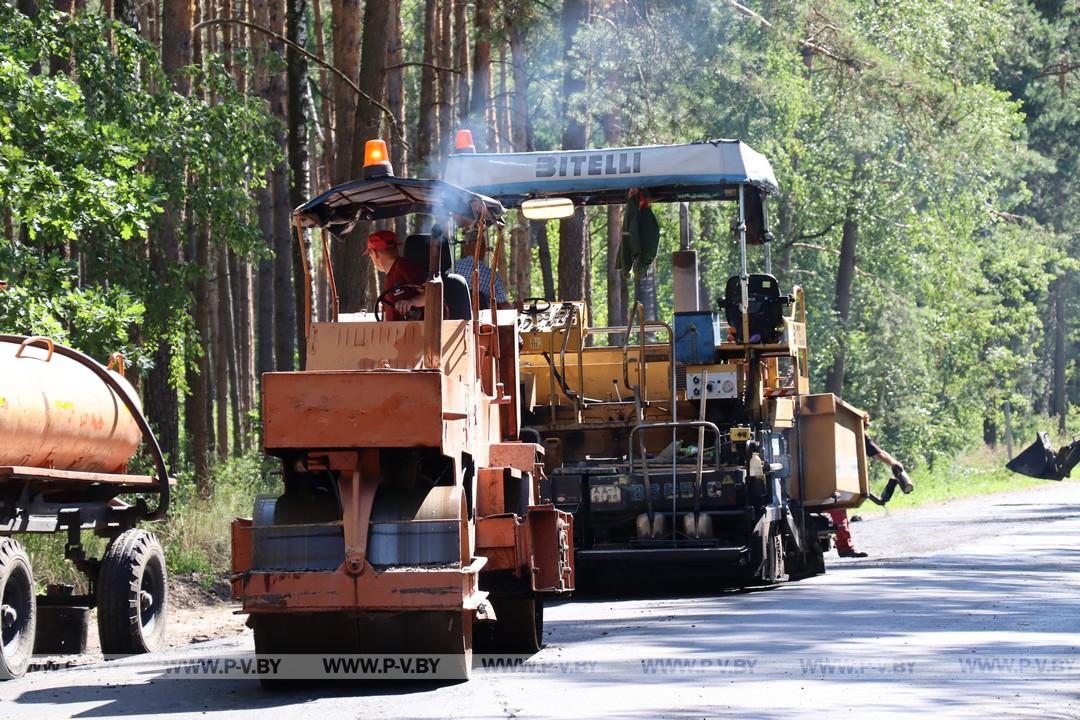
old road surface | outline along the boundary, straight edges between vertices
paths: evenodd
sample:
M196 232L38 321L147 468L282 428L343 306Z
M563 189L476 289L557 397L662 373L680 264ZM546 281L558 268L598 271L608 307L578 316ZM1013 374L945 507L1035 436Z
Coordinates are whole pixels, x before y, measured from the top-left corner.
M1072 482L923 509L894 511L853 525L856 539L873 557L855 561L830 560L827 575L765 591L706 593L675 589L646 596L585 598L548 607L544 649L512 672L476 669L470 683L377 682L309 685L282 692L264 692L251 677L177 674L169 663L253 656L251 634L193 645L148 659L138 658L60 670L41 670L0 686L0 717L21 719L122 717L297 718L488 717L717 717L791 718L842 710L863 717L1080 718L1080 483Z

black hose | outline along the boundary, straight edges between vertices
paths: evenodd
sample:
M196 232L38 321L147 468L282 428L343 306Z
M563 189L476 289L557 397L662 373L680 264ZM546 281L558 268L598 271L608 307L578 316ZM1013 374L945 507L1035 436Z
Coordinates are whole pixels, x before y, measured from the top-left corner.
M159 505L144 518L148 521L163 519L168 509L170 498L170 489L169 476L162 451L147 421L138 407L129 396L125 388L117 382L107 369L91 357L71 348L53 343L53 352L78 362L92 371L119 397L131 414L143 435L144 442L150 446L159 483ZM26 336L0 334L0 342L7 342L21 344L27 340Z
M897 478L893 477L889 479L889 480L880 498L872 493L869 493L869 499L876 504L880 506L885 506L891 499L895 491L899 484Z

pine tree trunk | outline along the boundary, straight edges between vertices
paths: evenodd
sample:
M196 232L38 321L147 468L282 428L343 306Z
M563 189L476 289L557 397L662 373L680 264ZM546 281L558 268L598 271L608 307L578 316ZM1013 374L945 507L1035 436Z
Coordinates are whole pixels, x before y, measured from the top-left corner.
M1057 416L1059 433L1065 434L1068 412L1066 386L1067 362L1066 358L1067 338L1066 301L1065 293L1066 277L1060 276L1051 284L1051 294L1054 311L1054 340L1053 344L1054 348L1051 409L1051 414Z
M220 459L225 460L229 454L230 395L230 378L236 378L231 371L230 355L234 352L235 346L233 334L231 296L226 247L220 244L213 250L216 257L216 331L214 341L214 352L216 384L218 442L218 454Z
M289 183L289 146L286 130L289 120L287 79L284 73L276 72L270 78L270 107L278 122L274 135L283 157L271 172L271 188L274 246L274 269L275 311L274 336L276 369L280 371L293 371L297 331L296 297L293 273L293 260L294 252L290 220L291 198ZM281 36L286 32L286 13L285 0L269 0L269 28ZM281 56L285 45L279 41L270 39L270 54Z
M457 96L456 111L458 123L463 126L467 125L469 120L469 67L467 11L467 0L453 0L454 4L453 32L454 42L454 66L457 71Z
M164 453L174 461L179 456L179 407L177 395L169 380L174 349L169 342L163 340L154 355L154 365L147 378L145 397L147 413L154 425L157 439ZM164 0L163 17L171 31L162 38L162 68L178 93L187 96L190 92L190 79L178 70L192 61L192 36L193 6L191 0ZM170 267L181 260L180 245L176 232L180 217L180 210L172 201L167 201L153 233L150 248L150 267L156 283L164 289L171 285ZM169 325L169 317L157 318L156 324L163 329ZM135 8L122 9L126 19L131 21Z
M402 37L401 16L400 18L401 0L389 0L389 24L390 32L387 39L386 58L386 89L387 105L400 128L405 132L405 99ZM395 135L389 144L391 164L398 176L407 177L409 173L405 152L405 146ZM409 217L402 216L395 219L393 223L398 236L403 239L409 234L408 227Z
M514 298L520 300L531 297L531 247L529 233L529 223L525 222L514 227L510 234L511 283L514 291Z
M363 28L358 86L369 97L385 105L386 97L385 89L387 49L393 31L391 13L395 0L367 0L364 7ZM367 140L383 137L380 131L383 119L383 112L376 104L361 98L357 105L356 116L356 135L352 150L353 167L358 168L363 166L364 147ZM391 134L387 135L388 144L395 144L396 138Z
M320 116L321 126L319 134L322 146L321 178L310 182L313 192L320 192L328 188L333 182L333 156L334 150L333 127L333 111L334 105L328 70L321 64L319 70ZM325 41L321 8L321 2L315 0L312 4L317 56L322 61L326 61Z
M287 68L287 111L288 133L287 148L290 173L289 210L303 204L309 197L308 172L308 150L307 81L308 63L306 57L287 46L286 54ZM305 232L298 238L294 228L290 222L288 235L290 259L288 273L292 281L293 324L294 340L300 367L304 368L306 360L306 328L307 324L305 300L308 280L303 271L305 265L310 267L310 252ZM307 45L306 22L307 0L287 0L286 31L288 40L302 47ZM283 268L282 275L287 275Z
M445 159L452 147L453 137L455 86L455 74L447 69L454 68L453 43L453 10L454 0L441 0L439 11L439 32L438 65L446 70L441 70L438 75L439 136L438 153L440 160Z
M419 101L419 121L417 129L415 158L419 173L427 178L434 175L436 149L439 145L438 132L440 125L440 108L437 100L438 80L435 69L432 65L436 64L438 45L440 35L438 7L437 0L425 0L424 11L424 32L423 59L424 65L421 70L421 79Z
M494 99L495 111L495 124L498 129L498 135L496 148L500 152L510 151L512 147L511 142L511 112L510 108L505 44L500 44L499 55L498 93Z
M529 110L528 76L526 65L526 31L520 24L515 22L510 12L505 17L511 52L513 89L511 118L510 122L512 129L511 141L514 152L526 152L532 150L532 131Z
M236 331L236 352L235 356L237 364L233 377L237 387L236 408L238 419L238 428L233 441L239 451L246 451L249 447L250 426L248 421L253 404L251 361L252 357L251 318L250 265L229 251L229 265L233 302L233 314Z
M490 0L475 0L475 12L474 16L475 36L473 56L473 77L469 110L469 125L473 132L478 151L495 150L495 129L487 121L491 92L491 47L490 43L491 23L491 11Z
M335 186L355 178L352 150L355 143L355 126L358 97L353 89L342 78L335 74L333 80L334 136L335 141L332 182ZM332 0L333 18L332 29L333 63L347 77L355 80L359 74L360 52L360 0ZM342 281L353 280L344 275ZM335 266L344 265L335 259Z
M504 23L509 40L511 59L511 77L513 84L508 122L510 129L507 141L514 152L526 152L532 150L532 130L529 113L528 77L526 68L525 29L515 21L514 7L509 7L504 14ZM554 293L550 254L546 240L546 223L539 221L526 221L522 218L522 231L515 230L513 251L516 298L522 299L532 296L531 275L532 245L540 246L539 237L543 234L543 246L548 258L541 260L545 297L552 298Z
M192 404L193 408L191 423L196 486L200 497L208 498L212 492L210 469L210 420L212 416L212 403L210 387L210 359L209 352L211 333L211 316L209 283L205 274L200 274L195 281L195 321L196 331L202 343L203 352L197 361L198 368L192 379ZM197 230L196 245L196 264L202 268L208 268L210 259L209 244L209 229L203 222Z
M275 320L274 263L272 256L258 259L256 275L256 300L257 314L255 331L256 335L256 386L261 390L261 375L275 370ZM258 221L265 250L272 252L275 246L273 203L271 174L267 173L264 186L255 190ZM254 33L253 38L253 91L269 105L270 101L270 76L267 68L269 48L267 37L261 33ZM265 28L269 26L270 0L252 0L253 19L255 24Z
M580 54L575 46L575 37L587 15L587 2L583 0L563 0L561 23L564 54L564 70L562 86L563 149L584 149L586 145L586 128L584 122L586 116L584 71ZM587 217L583 208L579 208L572 217L560 221L560 235L558 276L560 300L589 300L589 243Z
M849 207L842 232L841 252L836 284L834 307L839 322L838 337L838 345L833 365L826 376L826 391L842 397L844 385L848 323L850 312L859 226L854 207Z
M365 3L358 86L367 96L380 103L385 102L385 75L388 40L390 33L390 0L369 0ZM347 241L345 249L346 274L338 283L343 312L352 312L369 307L376 294L377 283L373 263L363 254L366 249L366 240L370 227L368 223L360 223ZM362 99L356 105L355 135L351 155L355 168L362 167L365 141L381 137L382 110L372 102Z
M532 221L530 225L530 232L538 248L538 257L540 265L545 299L551 301L556 299L555 284L553 273L553 263L547 233L547 221Z
M625 325L627 317L627 291L624 272L618 266L619 253L622 239L622 206L617 204L607 205L607 252L606 259L607 281L607 326ZM613 112L600 117L600 123L604 133L605 147L617 147L621 141L621 121ZM622 335L610 337L610 343L621 343Z
M858 207L860 199L858 192L854 192L845 213L845 219L842 229L841 246L834 301L834 308L839 324L837 332L838 345L833 364L826 375L826 391L842 398L845 378L846 351L848 338L848 327L856 262L856 253L859 231ZM854 162L851 186L856 189L865 159L862 155L856 155Z
M259 258L256 277L257 294L256 346L257 344L256 383L261 389L261 375L275 370L274 321L275 316L274 305L275 298L273 270L274 264L272 258ZM257 189L258 215L260 229L268 249L273 249L273 230L272 197L268 187Z

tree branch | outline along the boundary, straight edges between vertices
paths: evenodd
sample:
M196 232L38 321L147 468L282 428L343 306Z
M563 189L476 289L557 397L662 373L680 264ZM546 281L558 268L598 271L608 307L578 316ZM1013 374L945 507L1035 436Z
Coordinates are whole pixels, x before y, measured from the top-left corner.
M826 227L818 232L807 234L798 235L798 240L810 240L819 238L831 232L836 226L839 221L834 221Z
M797 242L791 243L791 247L795 247L811 249L821 252L829 253L840 256L840 251L819 245ZM872 277L870 273L860 268L856 265L853 265L854 270L864 276Z
M378 107L388 118L398 140L407 149L411 149L406 141L403 133L393 113L385 106L360 89L354 81L333 65L306 50L306 49L269 29L248 21L234 18L212 18L196 24L193 28L193 32L211 26L229 24L240 25L262 33L285 44L314 62L334 73L359 95Z
M1076 63L1070 64L1062 62L1047 66L1042 71L1035 75L1036 79L1050 76L1056 76L1073 72L1080 69L1080 63Z
M423 62L419 61L410 61L388 66L387 65L386 70L397 69L409 67L428 67L440 72L445 72L459 74L463 73L459 69L441 66L434 63Z
M814 53L823 55L841 64L856 70L861 70L870 66L852 58L843 57L816 42L809 39L796 38L782 31L758 13L734 0L724 0L726 4L741 14L753 20L764 27L774 32L785 34L795 41L797 45Z

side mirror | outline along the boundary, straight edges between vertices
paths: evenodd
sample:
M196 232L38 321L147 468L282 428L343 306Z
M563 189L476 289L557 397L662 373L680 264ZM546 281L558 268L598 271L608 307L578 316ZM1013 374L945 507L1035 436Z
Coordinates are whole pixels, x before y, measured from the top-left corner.
M570 198L537 198L524 201L521 206L522 213L528 220L550 220L567 218L573 215L575 210L573 202Z

